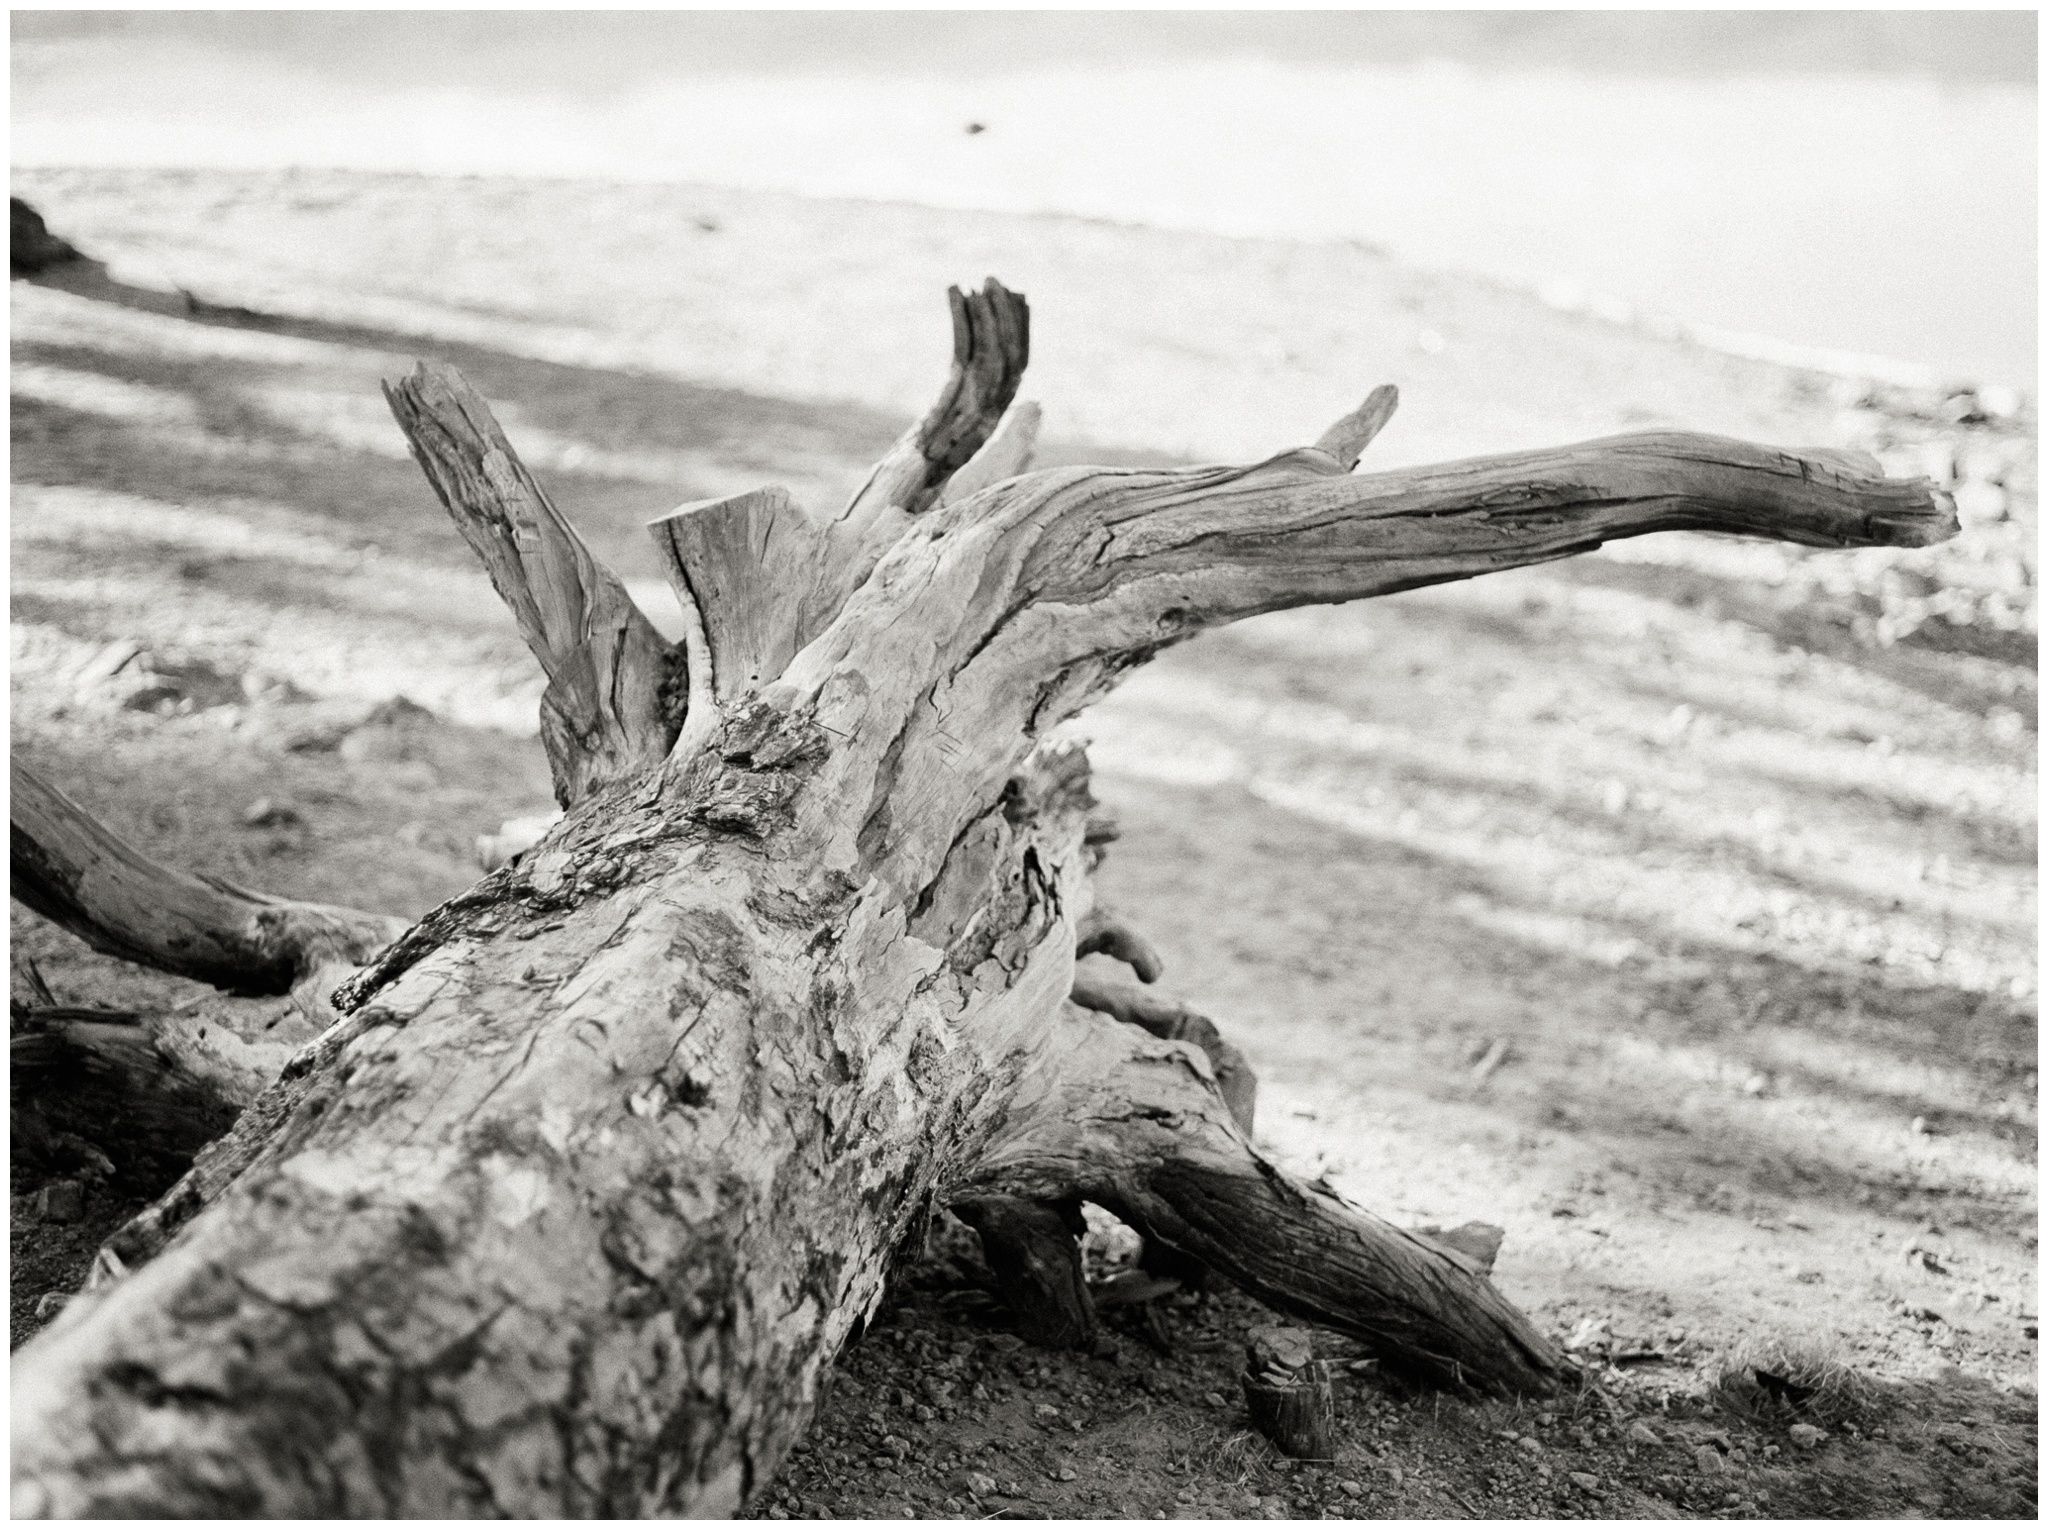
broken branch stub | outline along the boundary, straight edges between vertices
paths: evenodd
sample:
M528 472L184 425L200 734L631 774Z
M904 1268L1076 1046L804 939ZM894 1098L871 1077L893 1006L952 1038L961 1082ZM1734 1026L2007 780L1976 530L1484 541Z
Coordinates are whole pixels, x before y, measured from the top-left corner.
M1375 388L1357 410L1332 425L1315 444L1315 448L1331 456L1346 472L1356 467L1365 449L1385 427L1398 407L1399 395L1395 385L1384 384Z
M681 727L683 712L681 654L657 633L614 574L599 562L516 455L484 400L451 365L422 362L411 375L383 390L417 460L456 525L483 565L549 680L541 705L541 728L558 802L566 808L604 786L639 774L664 760Z

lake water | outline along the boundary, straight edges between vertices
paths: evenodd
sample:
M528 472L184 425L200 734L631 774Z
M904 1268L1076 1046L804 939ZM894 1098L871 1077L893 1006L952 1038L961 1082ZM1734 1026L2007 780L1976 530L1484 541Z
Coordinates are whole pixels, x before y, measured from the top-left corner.
M1480 272L1579 307L1667 315L1743 346L1743 334L1921 364L1939 374L2034 386L2036 363L2036 91L2029 85L1871 75L1725 74L1693 78L1419 61L1330 63L1245 57L1049 60L989 73L880 70L869 61L673 74L637 67L613 82L436 84L430 72L368 77L302 56L236 51L196 38L17 40L12 115L15 164L286 166L692 181L1006 211L1074 214L1250 235L1370 241L1418 264Z

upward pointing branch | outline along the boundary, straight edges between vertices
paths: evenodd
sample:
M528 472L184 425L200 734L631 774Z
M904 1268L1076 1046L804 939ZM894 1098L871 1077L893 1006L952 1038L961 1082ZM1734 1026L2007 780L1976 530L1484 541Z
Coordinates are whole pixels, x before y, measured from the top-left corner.
M822 630L917 517L933 508L953 475L968 464L996 430L1016 393L1029 358L1029 308L1024 298L990 276L978 293L948 289L954 344L949 374L929 412L891 447L856 494L827 527L817 586L803 613L801 641ZM1028 452L1036 420L1022 419L1018 443Z
M541 705L542 733L558 801L566 808L601 787L661 763L677 736L683 708L674 693L680 653L656 632L613 573L598 562L516 455L481 396L449 365L421 362L407 379L384 387L387 400L427 477L509 608L550 682Z
M954 472L965 466L995 429L1015 395L1029 358L1029 308L1024 298L990 277L979 292L968 295L953 287L948 294L953 324L953 361L941 394L921 421L901 436L839 516L841 522L865 523L893 505L912 517L929 508Z

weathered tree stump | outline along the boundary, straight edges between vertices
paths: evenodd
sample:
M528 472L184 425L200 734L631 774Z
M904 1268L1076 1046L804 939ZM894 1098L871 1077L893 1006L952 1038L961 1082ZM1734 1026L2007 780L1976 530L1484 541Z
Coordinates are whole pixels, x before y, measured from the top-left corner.
M1019 431L995 434L1029 354L1024 301L995 284L954 302L955 364L939 400L837 517L815 520L777 489L685 508L654 527L688 618L680 654L651 633L524 470L478 397L449 368L425 367L392 389L393 407L444 503L477 549L551 678L543 738L566 815L538 846L399 934L335 992L339 1020L296 1056L162 1202L112 1241L93 1284L14 1360L14 1510L52 1516L731 1515L767 1482L808 1421L825 1367L881 1297L891 1254L939 1203L1097 1201L1161 1246L1215 1268L1283 1313L1341 1330L1393 1365L1457 1386L1542 1394L1570 1377L1570 1362L1457 1249L1401 1231L1263 1159L1219 1085L1222 1054L1069 1001L1099 843L1083 754L1052 731L1165 645L1263 610L1373 595L1563 556L1644 531L1703 527L1831 545L1926 543L1952 532L1950 507L1927 483L1885 481L1872 462L1665 432L1364 477L1348 471L1393 404L1382 392L1320 441L1248 467L1020 472ZM86 878L43 906L71 927L109 925ZM948 503L946 487L963 469L985 486ZM250 894L214 906L232 924Z
M1335 1404L1328 1364L1314 1357L1311 1335L1299 1328L1261 1327L1248 1334L1246 1367L1241 1380L1252 1425L1284 1454L1299 1459L1331 1461L1335 1453Z

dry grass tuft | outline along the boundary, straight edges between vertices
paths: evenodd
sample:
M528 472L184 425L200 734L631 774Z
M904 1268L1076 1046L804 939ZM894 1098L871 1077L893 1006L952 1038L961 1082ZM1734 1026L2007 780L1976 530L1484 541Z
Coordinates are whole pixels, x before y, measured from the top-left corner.
M1870 1381L1819 1343L1762 1335L1743 1341L1712 1375L1708 1394L1715 1404L1737 1416L1758 1423L1802 1421L1830 1428L1864 1419L1870 1412L1878 1394Z

